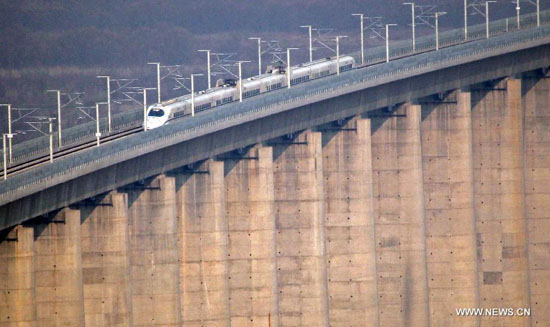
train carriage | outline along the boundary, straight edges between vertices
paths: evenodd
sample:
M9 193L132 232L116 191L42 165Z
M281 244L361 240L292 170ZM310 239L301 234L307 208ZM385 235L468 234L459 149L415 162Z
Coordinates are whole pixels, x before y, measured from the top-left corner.
M353 69L355 65L354 59L349 56L343 56L338 59L332 58L327 58L302 64L292 67L291 80L291 85L301 84L314 79L322 78L327 76L336 74L338 69L342 72ZM185 95L180 97L157 104L152 105L148 108L147 115L147 128L152 129L157 128L168 123L172 120L184 117L191 114L191 108L192 102L191 95ZM223 83L211 89L197 93L194 98L194 109L195 113L203 111L239 100L239 83ZM268 92L287 87L287 80L283 66L278 69L274 69L265 74L249 78L242 81L242 95L244 99Z

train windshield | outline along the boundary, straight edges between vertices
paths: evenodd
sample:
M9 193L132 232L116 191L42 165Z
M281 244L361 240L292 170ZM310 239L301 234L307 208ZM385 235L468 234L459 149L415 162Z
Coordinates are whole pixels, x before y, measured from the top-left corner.
M164 116L164 110L158 108L154 108L150 110L148 115L152 117L160 117Z

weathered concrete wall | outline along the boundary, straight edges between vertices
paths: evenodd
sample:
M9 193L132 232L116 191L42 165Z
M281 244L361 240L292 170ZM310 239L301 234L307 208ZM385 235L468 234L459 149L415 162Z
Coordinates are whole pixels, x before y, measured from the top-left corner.
M490 87L484 86L482 90L472 89L472 121L474 188L478 257L478 268L480 295L480 306L490 308L506 308L529 307L529 292L526 227L524 201L523 156L523 131L521 97L521 79L508 79ZM505 320L501 317L484 317L482 319L482 326L501 326L513 324L517 326L529 326L530 320L523 317L510 317Z
M322 125L203 161L87 200L0 234L0 327L25 326L327 326L339 327L426 326L542 326L550 324L550 236L550 80L536 73L521 79L509 79L421 99L393 110L381 109L367 115ZM531 317L461 317L455 311L461 308L524 308L531 308Z
M371 143L371 127L369 119L351 119L340 128L330 124L319 128L323 133L323 167L325 198L325 225L328 284L329 316L330 325L335 327L346 326L378 326L378 301L373 207L373 189Z
M306 132L291 138L284 137L271 142L273 149L273 161L275 212L277 231L277 285L279 292L279 306L280 326L328 326L327 272L325 259L324 200L322 146L321 132Z
M471 115L471 92L456 90L442 99L431 97L421 100L422 110L421 132L422 136L422 150L424 185L424 206L426 217L426 232L429 296L430 294L430 325L435 326L477 326L479 317L457 317L455 308L479 308L478 288L475 217L473 207L472 136Z
M271 147L254 147L241 156L233 154L224 155L225 185L225 201L228 230L228 262L229 298L232 326L269 326L278 326L279 311L278 306L276 247L274 204L273 161L273 151Z
M83 277L83 285L85 309L85 322L86 326L98 327L103 326L132 326L132 319L131 297L129 244L128 233L128 207L127 194L123 193L112 192L107 195L79 205L81 216L81 241Z
M548 307L550 303L550 160L550 78L529 74L522 81L523 108L524 156L525 200L525 211L528 229L527 233L529 268L529 284L530 306L532 310L532 317L531 322L532 326L550 325L550 311Z
M130 270L132 316L133 326L181 326L180 306L178 230L176 207L175 178L162 175L152 180L146 181L141 185L133 185L127 188L129 208L128 214Z
M229 306L228 253L228 230L225 206L224 163L210 160L186 171L179 171L176 175L177 203L178 220L180 221L179 232L181 257L180 262L181 314L183 321L183 326L230 326L231 311Z
M422 161L420 130L421 112L420 105L405 105L386 118L383 112L372 117L372 124L377 127L372 134L372 158L374 194L374 210L376 241L379 321L381 326L426 326L429 322L429 315L424 207Z
M36 305L34 251L34 231L32 227L18 226L10 232L4 240L0 241L0 327L7 327L17 326L21 327L32 327L37 326L36 321Z
M35 262L36 303L37 317L37 326L84 326L84 306L81 253L80 226L80 211L67 208L54 215L52 220L36 225L34 230L35 236L34 250Z

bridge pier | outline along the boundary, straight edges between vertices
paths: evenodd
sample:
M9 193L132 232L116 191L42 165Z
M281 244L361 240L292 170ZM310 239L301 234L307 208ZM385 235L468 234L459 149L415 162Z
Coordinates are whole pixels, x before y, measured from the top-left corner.
M241 155L233 152L220 156L224 163L225 187L225 201L228 230L228 251L227 255L229 272L229 298L232 326L260 326L279 326L279 316L277 286L276 241L276 230L274 208L273 159L273 151L271 147L255 146Z
M82 282L81 242L80 235L80 211L66 208L58 212L52 219L38 223L34 226L35 240L34 246L35 262L36 297L37 326L84 326L84 300Z
M550 79L537 74L525 74L522 83L524 114L524 135L525 157L524 165L526 218L528 219L528 250L530 281L529 287L532 325L550 325L550 310L547 309L550 302L550 235L548 231L550 227L550 163L548 159L550 154L550 135L548 127L550 123Z
M485 308L502 307L529 307L528 269L525 209L524 203L523 140L523 119L521 103L521 79L509 78L495 85L481 89L472 88L473 163L474 171L474 191L478 252L480 295L480 306ZM502 326L510 324L524 326L529 325L530 319L525 317L512 317L505 320L500 317L482 317L482 326Z
M325 200L325 225L327 261L329 310L330 326L337 327L352 326L357 327L378 326L378 301L376 267L375 239L373 209L373 191L370 120L356 118L345 122L340 128L330 124L319 127L323 134L323 165Z
M280 326L329 326L328 315L327 282L324 219L324 208L322 142L321 133L307 131L291 137L282 137L269 142L273 147L273 161L275 200L275 211L277 234L277 284L279 292L279 304Z
M384 109L372 113L372 144L375 230L377 258L379 325L383 327L388 326L429 326L429 307L426 258L424 202L423 191L422 156L420 138L420 129L421 111L419 105L405 105L390 114Z
M130 266L128 250L128 207L127 194L114 191L104 196L99 197L91 201L85 201L79 204L81 220L82 259L85 314L86 327L121 326L132 326L131 321L132 310L131 306L130 279Z
M479 326L479 317L457 317L455 308L479 308L479 288L477 280L477 261L475 219L473 205L472 135L471 116L471 92L456 90L442 98L428 97L420 100L422 108L422 162L424 181L424 205L426 217L426 231L428 274L428 282L430 297L430 326Z
M134 326L181 326L180 307L179 271L178 226L176 208L175 178L161 175L153 179L129 186L124 189L128 194L129 216L129 245L131 270L132 304L132 318Z
M32 227L26 227L19 225L7 234L0 242L0 327L33 327L37 326L36 321L36 306L34 252L34 231Z
M224 162L209 160L191 168L179 169L176 173L177 211L180 224L179 231L181 257L180 264L181 313L183 326L230 326L231 314L229 305L228 254L228 232L225 205L224 170Z

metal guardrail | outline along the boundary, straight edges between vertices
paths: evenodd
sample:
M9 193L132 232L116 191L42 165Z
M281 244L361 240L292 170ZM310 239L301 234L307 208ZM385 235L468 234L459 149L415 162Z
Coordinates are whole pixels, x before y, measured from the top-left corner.
M13 164L23 163L38 157L47 155L49 152L49 136L43 136L17 144L13 146ZM96 127L96 122L92 121L69 128L63 130L63 145L61 148L55 147L60 150L84 143L95 139ZM143 110L139 109L117 114L112 116L112 134L142 125L143 117ZM100 130L103 136L109 136L107 117L100 119ZM54 144L58 145L58 135L54 133ZM0 163L0 168L4 165ZM0 149L0 154L3 152Z
M13 161L8 167L26 162L41 156L47 156L49 149L49 136L44 136L13 145ZM64 146L56 149L60 150L95 140L96 125L94 121L64 129ZM142 109L140 108L112 116L113 133L130 129L142 125L143 115ZM464 29L460 28L440 33L440 47L446 47L464 43ZM491 36L499 35L503 33L517 31L516 18L496 20L490 23ZM404 57L414 54L411 40L404 40L391 43L390 53L392 58ZM386 58L385 46L365 49L365 65L384 62ZM416 54L424 52L435 48L435 35L416 38ZM468 42L486 38L486 24L479 24L468 27ZM535 13L521 16L520 26L522 31L536 26L537 19ZM541 11L541 26L550 24L550 10ZM100 121L101 133L107 137L107 119L103 117ZM361 52L354 52L348 55L352 55L359 64L361 60ZM58 135L54 133L54 144L58 144ZM0 161L0 171L4 164ZM2 149L0 149L0 158L2 155Z
M184 119L161 128L125 138L124 141L104 144L99 148L93 148L80 152L78 156L62 159L48 165L48 169L34 169L12 177L0 182L0 205L10 202L34 186L40 184L39 188L52 186L47 184L64 175L79 176L110 165L114 162L122 162L138 155L170 146L216 130L242 123L313 102L321 101L336 96L430 71L436 70L489 56L508 52L512 50L536 46L550 42L550 27L546 26L538 29L525 30L509 35L503 35L478 42L474 42L405 58L385 64L368 67L343 73L339 76L331 76L295 86L282 92L261 95L242 103L232 103L215 110L201 112L192 119Z

